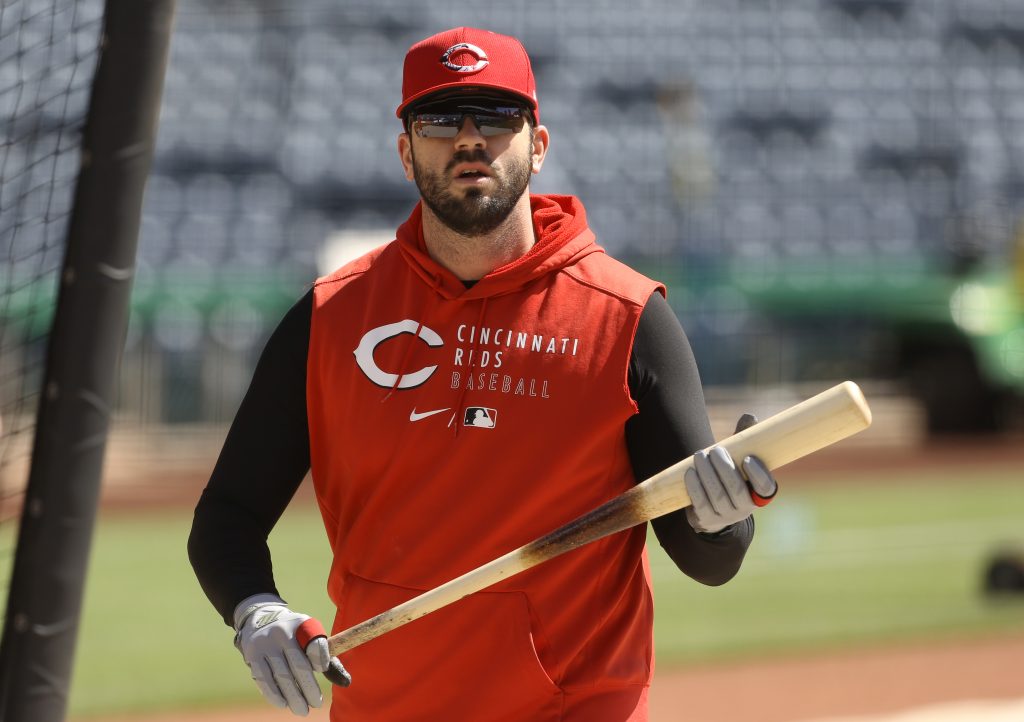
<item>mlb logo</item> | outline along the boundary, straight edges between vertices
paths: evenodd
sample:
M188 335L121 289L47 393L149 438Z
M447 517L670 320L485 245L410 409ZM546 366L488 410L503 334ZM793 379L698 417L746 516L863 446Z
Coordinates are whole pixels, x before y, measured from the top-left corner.
M467 407L464 416L464 426L483 428L493 428L496 423L497 412L494 408L478 407Z

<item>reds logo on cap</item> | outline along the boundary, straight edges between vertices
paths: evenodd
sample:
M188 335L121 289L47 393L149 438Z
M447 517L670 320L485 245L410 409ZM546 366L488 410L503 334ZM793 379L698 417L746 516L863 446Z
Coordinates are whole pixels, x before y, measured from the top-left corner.
M447 68L454 71L462 73L474 73L479 71L486 67L489 63L488 57L484 50L470 43L459 43L448 48L441 57L440 62ZM457 64L450 59L459 51L466 51L477 58L477 62L470 66Z
M403 71L402 101L395 113L400 119L410 105L436 93L455 91L460 89L494 91L512 96L522 101L533 113L535 125L539 119L535 81L529 57L520 41L513 37L475 28L461 27L444 31L414 44L406 53Z

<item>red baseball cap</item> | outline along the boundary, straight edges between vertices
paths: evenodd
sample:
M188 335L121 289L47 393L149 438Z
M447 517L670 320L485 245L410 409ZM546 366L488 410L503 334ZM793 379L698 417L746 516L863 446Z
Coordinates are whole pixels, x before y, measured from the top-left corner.
M440 91L469 90L491 90L516 96L524 101L532 111L535 123L539 123L539 110L536 95L535 81L528 54L520 41L513 37L475 28L461 27L441 32L413 45L406 54L403 73L403 99L395 114L401 118L410 104Z

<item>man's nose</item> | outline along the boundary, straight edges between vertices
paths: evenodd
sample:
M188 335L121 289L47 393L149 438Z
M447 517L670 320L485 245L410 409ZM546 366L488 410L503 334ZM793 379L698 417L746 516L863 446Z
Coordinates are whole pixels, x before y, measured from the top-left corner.
M461 122L460 129L455 139L455 144L457 148L482 148L486 146L486 140L475 123L472 116L466 115Z

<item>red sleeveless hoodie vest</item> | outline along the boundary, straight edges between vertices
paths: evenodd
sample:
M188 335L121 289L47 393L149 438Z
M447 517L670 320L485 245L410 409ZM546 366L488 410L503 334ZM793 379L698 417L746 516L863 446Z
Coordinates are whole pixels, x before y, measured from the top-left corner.
M635 485L624 439L624 423L637 410L628 392L628 362L639 315L651 293L664 288L605 255L587 226L583 206L572 196L530 196L537 242L527 255L491 273L469 288L428 256L422 238L420 206L398 230L397 240L316 281L308 361L307 393L313 482L334 557L327 588L338 610L332 629L337 632L418 595L553 530ZM619 533L565 554L369 642L342 656L355 681L350 688L335 690L330 718L336 722L423 720L620 722L647 719L647 691L653 667L651 593L643 527Z

